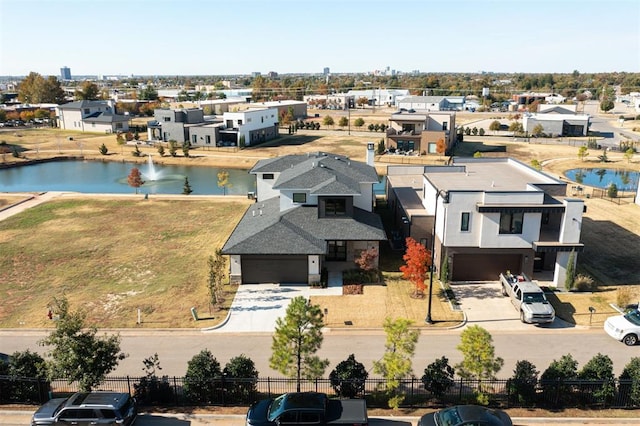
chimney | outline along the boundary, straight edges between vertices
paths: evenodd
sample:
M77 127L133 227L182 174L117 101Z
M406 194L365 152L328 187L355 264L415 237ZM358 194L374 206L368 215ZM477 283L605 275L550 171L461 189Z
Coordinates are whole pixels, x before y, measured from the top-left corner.
M366 164L372 167L374 167L374 161L375 157L374 144L373 142L369 142L368 144L367 142Z

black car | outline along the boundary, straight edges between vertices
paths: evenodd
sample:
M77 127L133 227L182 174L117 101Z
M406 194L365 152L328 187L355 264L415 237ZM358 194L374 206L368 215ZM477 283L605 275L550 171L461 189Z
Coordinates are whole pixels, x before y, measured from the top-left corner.
M137 416L136 400L127 393L111 392L78 392L67 398L55 398L42 405L34 414L31 422L31 426L58 425L73 425L77 426L104 425L120 425L129 426L133 424Z
M501 410L494 410L482 406L470 405L461 405L448 408L435 412L423 415L418 422L418 426L460 426L464 425L485 426L512 426L513 424L508 414Z

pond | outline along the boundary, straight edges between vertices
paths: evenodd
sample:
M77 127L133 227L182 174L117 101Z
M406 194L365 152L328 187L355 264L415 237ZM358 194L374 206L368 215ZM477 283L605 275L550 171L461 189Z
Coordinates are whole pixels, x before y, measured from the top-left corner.
M143 164L89 161L55 161L4 169L0 169L0 192L30 192L63 191L86 193L134 193L135 189L128 185L127 178L132 168L138 167L145 183L137 192L144 194L182 194L185 177L188 177L192 195L223 195L223 188L218 187L218 172L223 169L214 167L194 166L160 165L151 163ZM243 169L226 169L229 174L229 185L226 189L226 194L237 195L245 195L249 192L256 192L255 177ZM385 183L384 178L373 187L376 194L384 194Z
M223 188L217 186L218 179L217 174L222 169L213 167L124 163L118 162L78 161L54 161L4 169L0 169L0 192L26 192L67 191L85 193L134 193L135 189L128 185L127 177L135 166L139 169L145 182L137 192L144 194L182 194L185 178L188 178L193 195L223 195ZM244 195L251 191L255 191L255 177L246 170L226 169L229 173L227 194Z
M604 189L608 188L611 184L615 184L620 191L635 191L638 186L638 180L640 177L640 172L619 169L595 168L582 168L580 169L573 169L565 171L565 176L578 183Z

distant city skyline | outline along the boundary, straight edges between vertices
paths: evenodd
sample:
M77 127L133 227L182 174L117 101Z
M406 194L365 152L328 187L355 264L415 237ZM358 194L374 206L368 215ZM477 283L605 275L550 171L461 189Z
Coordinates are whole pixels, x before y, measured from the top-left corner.
M231 75L276 72L280 74L301 73L323 74L326 67L334 74L372 72L389 68L401 73L458 72L553 73L640 72L640 3L636 0L532 0L527 2L507 0L459 0L439 1L417 0L273 0L268 2L252 0L91 0L0 0L0 75L24 76L32 71L60 78L61 67L69 67L75 75Z

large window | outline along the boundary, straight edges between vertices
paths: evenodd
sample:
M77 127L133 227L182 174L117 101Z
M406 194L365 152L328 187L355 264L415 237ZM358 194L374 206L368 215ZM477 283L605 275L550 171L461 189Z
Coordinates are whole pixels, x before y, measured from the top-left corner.
M499 234L522 234L523 218L523 212L506 213L502 212L500 216L500 223Z
M346 241L327 241L327 251L326 260L339 261L346 261Z
M293 193L293 202L296 203L306 203L306 193Z
M331 216L333 215L338 216L342 216L346 214L346 199L327 199L325 203L325 216Z
M262 176L263 180L273 180L274 178L274 174L272 173L264 173Z
M463 231L469 231L469 227L470 213L468 212L462 212L461 215L461 226L460 230Z

